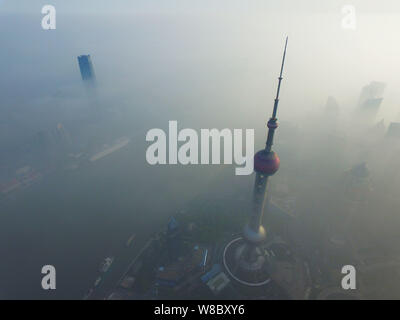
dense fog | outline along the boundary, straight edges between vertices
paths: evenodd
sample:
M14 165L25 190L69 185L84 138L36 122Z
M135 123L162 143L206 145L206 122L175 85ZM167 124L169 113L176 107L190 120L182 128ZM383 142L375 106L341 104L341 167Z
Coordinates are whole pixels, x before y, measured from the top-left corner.
M395 1L334 1L324 4L318 1L283 1L267 4L263 1L201 1L88 1L51 1L57 10L57 30L43 30L41 8L47 1L0 0L0 67L0 184L4 190L27 169L40 173L40 182L3 196L0 203L0 251L3 261L0 267L0 298L80 298L96 277L92 274L101 259L115 250L134 231L141 242L161 227L169 217L195 198L207 194L216 198L238 193L250 202L254 176L235 176L234 165L149 165L146 161L146 132L153 128L167 129L169 120L176 120L179 128L255 129L255 152L263 147L266 139L266 123L272 112L285 37L290 36L278 112L279 123L273 148L281 158L281 169L271 180L271 198L291 200L291 210L298 218L294 239L306 250L322 250L323 243L340 238L356 260L375 259L380 263L378 273L385 273L385 262L397 266L390 279L381 279L382 286L392 286L384 293L391 297L400 297L400 281L398 277L399 241L400 134L388 132L390 124L400 121L400 78L398 74L400 47L398 40L400 4ZM77 164L81 153L92 155L122 136L130 140L126 147L103 159L83 166ZM375 112L367 113L359 99L363 87L374 81L382 83L383 90L374 98L384 98ZM57 265L59 284L56 294L40 289L40 268L47 263ZM96 75L96 87L88 90L80 77L77 56L90 53ZM343 5L354 5L357 23L355 30L342 27ZM380 290L366 286L372 297ZM54 139L62 130L63 140ZM227 209L232 204L224 198Z

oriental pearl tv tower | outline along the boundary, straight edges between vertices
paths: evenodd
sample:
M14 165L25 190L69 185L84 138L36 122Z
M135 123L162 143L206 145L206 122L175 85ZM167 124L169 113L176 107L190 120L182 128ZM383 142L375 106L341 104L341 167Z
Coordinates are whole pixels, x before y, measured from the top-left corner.
M254 169L256 173L253 195L253 209L248 223L244 228L242 237L237 238L229 242L225 248L223 254L223 263L228 274L235 280L245 286L262 286L270 282L270 257L268 253L266 242L266 232L262 224L263 215L267 204L267 186L269 177L276 173L280 164L280 160L277 154L271 149L273 144L274 133L278 126L276 115L279 101L279 95L286 53L288 38L286 38L276 95L272 115L267 124L268 130L268 135L265 148L257 152L254 157Z

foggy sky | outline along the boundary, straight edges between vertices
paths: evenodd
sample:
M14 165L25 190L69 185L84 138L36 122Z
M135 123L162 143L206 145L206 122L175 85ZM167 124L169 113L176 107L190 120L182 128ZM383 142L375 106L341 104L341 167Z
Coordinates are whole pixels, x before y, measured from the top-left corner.
M125 161L129 188L122 188L129 199L131 191L137 199L138 207L117 207L128 217L140 221L145 211L148 219L167 214L168 210L193 195L204 191L214 176L215 167L170 169L145 165L145 132L151 128L166 128L169 120L178 120L179 128L256 128L256 150L265 144L265 122L271 113L275 95L285 37L290 36L282 85L278 118L282 124L277 132L275 149L281 155L282 168L272 181L278 182L287 176L290 182L298 178L306 187L304 200L312 213L314 192L321 185L339 189L330 179L343 174L344 170L361 161L368 161L374 178L390 191L391 197L381 209L386 219L380 219L382 235L388 227L394 233L399 223L397 215L398 201L393 195L400 182L396 177L389 184L390 168L398 168L396 161L398 155L389 144L383 151L379 139L371 140L351 127L361 88L373 80L386 82L387 86L377 120L384 118L386 124L400 118L400 79L398 75L400 51L398 38L400 7L399 1L250 1L224 1L100 0L0 0L0 101L0 148L8 148L25 143L35 132L52 128L61 121L77 140L93 134L94 120L89 125L86 117L91 106L80 77L76 56L91 53L98 82L98 110L109 109L118 116L110 117L109 129L116 137L122 123L136 134L135 144L131 144L132 157ZM327 128L328 116L323 114L323 108L328 96L335 96L341 111L335 130ZM57 30L41 30L41 7L52 3L57 9ZM342 5L355 5L357 30L342 29ZM121 182L111 174L117 170L111 165L109 171L105 169L93 176L97 188L102 184L102 173L114 182L116 204L120 198L117 192ZM117 235L120 226L113 222L115 212L110 201L105 230L114 228ZM387 193L377 186L373 193L385 204ZM156 189L161 200L149 203L145 197ZM249 184L247 198L251 194L252 176L240 182ZM71 208L79 216L81 207L75 208L72 201ZM303 130L301 135L292 134L298 126ZM322 216L326 213L318 207L314 213ZM81 210L85 214L96 216L96 212ZM321 194L328 198L329 192L322 188ZM82 239L88 238L82 226ZM82 190L82 199L90 192ZM84 129L75 132L82 122ZM371 208L370 219L376 213ZM133 192L137 180L139 187Z
M282 1L276 2L256 1L249 5L242 1L196 1L112 1L52 1L57 10L57 30L47 32L40 29L41 7L47 1L3 1L0 8L2 33L0 37L4 49L0 54L4 72L0 77L0 92L4 98L15 96L15 88L25 86L23 94L18 94L19 99L44 93L53 94L55 89L51 86L68 86L80 80L76 70L75 56L84 53L90 53L95 56L96 70L101 80L116 79L125 84L135 79L138 69L145 68L148 78L153 72L158 78L161 72L178 74L191 71L197 66L212 69L238 68L233 75L257 77L240 83L243 99L248 99L249 108L253 108L255 98L270 101L274 90L284 38L287 34L290 38L285 78L286 82L282 93L290 92L291 109L282 109L282 116L301 113L315 105L322 105L328 95L333 95L345 106L351 107L357 100L360 88L371 80L388 82L380 116L390 119L397 117L400 98L396 91L400 83L396 73L392 72L398 65L400 47L396 40L400 24L398 17L400 6L396 1L332 1L328 2L314 1ZM356 7L357 30L346 30L341 27L342 14L341 9L344 4L352 4ZM244 96L247 90L254 90L251 97ZM155 86L164 86L163 82L155 80Z

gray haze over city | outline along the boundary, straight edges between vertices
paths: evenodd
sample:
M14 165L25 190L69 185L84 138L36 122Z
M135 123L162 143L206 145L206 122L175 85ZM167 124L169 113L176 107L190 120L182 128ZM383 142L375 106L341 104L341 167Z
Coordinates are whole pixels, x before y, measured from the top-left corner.
M234 165L149 165L146 161L146 133L153 128L168 130L168 121L177 120L179 129L230 128L255 129L255 152L263 147L266 139L266 122L270 116L275 95L285 37L289 39L278 114L279 125L273 145L281 160L280 170L271 180L272 197L285 193L295 203L293 210L300 226L295 236L305 251L318 250L328 233L354 235L352 245L357 259L379 261L378 274L387 274L371 286L369 297L400 298L400 197L400 134L388 135L389 124L400 122L400 44L398 39L400 8L399 1L249 1L74 0L0 0L0 155L0 183L4 194L0 200L0 299L80 299L95 280L99 262L108 255L117 255L131 234L135 233L139 244L163 226L171 216L198 198L223 199L225 207L233 206L228 199L240 195L246 202L251 200L254 176L235 176ZM364 116L359 100L362 88L371 84L383 84L382 102L374 116ZM77 56L90 53L96 75L96 88L88 90L81 79ZM81 165L77 159L83 154L91 156L120 137L129 138L129 144L104 158ZM57 290L44 291L41 287L41 267L50 264L57 268ZM363 201L347 199L353 183L349 176L360 168L368 172L361 188ZM57 9L57 30L43 30L41 8L49 3ZM4 192L26 171L39 174L40 179L11 192ZM344 29L342 8L346 5L355 6L357 22L355 29ZM68 137L68 143L55 141L48 137L61 127ZM113 266L115 274L124 270L129 257L124 257Z

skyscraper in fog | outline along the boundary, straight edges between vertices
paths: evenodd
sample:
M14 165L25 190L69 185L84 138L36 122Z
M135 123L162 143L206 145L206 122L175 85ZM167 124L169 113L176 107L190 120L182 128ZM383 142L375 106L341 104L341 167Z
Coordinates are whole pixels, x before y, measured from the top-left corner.
M400 122L391 122L388 129L387 133L387 137L396 138L400 138Z
M95 81L95 75L90 55L80 55L82 56L78 56L78 61L80 69L82 80L89 83L94 83Z
M386 84L382 82L372 81L370 84L363 87L360 96L359 100L358 107L362 115L368 119L373 119L377 113L382 102L383 98L383 94Z

